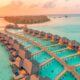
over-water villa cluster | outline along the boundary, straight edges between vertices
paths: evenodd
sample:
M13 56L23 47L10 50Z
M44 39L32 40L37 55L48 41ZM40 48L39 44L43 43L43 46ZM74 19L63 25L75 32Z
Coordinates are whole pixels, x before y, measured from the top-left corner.
M0 42L2 42L7 48L9 52L10 58L10 64L12 67L13 76L14 80L80 80L80 44L74 40L70 40L65 37L61 37L57 35L54 35L50 33L47 33L36 30L31 29L27 28L19 28L13 29L15 28L8 28L9 24L5 30L5 33L0 33Z

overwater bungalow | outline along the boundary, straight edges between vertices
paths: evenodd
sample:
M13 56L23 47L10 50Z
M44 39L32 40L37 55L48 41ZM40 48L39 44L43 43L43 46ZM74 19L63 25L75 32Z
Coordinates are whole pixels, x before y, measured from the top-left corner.
M21 46L20 45L19 43L14 43L13 45L14 49L19 50Z
M13 76L15 80L21 79L20 80L26 79L29 80L59 80L59 79L63 80L65 77L65 80L68 79L73 80L77 80L76 77L79 80L80 78L79 79L78 76L75 77L75 74L78 75L74 69L77 65L78 67L78 64L80 60L80 55L79 57L80 52L80 44L77 42L73 40L74 41L71 41L65 37L61 37L57 35L55 35L48 33L36 31L37 30L27 29L29 30L29 34L23 35L24 33L22 32L21 34L17 32L18 35L15 35L15 29L14 30L14 34L11 35L11 37L15 37L15 41L11 39L10 40L11 45L12 43L13 49L9 50L10 53L9 53L11 57L10 62L12 66L13 70ZM46 44L49 43L49 47L46 47L42 44ZM65 75L63 75L67 73L68 74L67 78ZM10 31L9 29L8 35L10 35ZM68 48L64 45L67 45L69 49L65 49ZM25 36L31 36L29 37L25 38L27 37ZM37 39L36 36L40 36L41 37L37 37ZM66 72L70 71L70 73L68 73ZM79 54L75 54L78 52ZM72 66L76 66L74 68ZM36 38L36 42L35 40L34 42L35 39L35 38ZM32 36L34 35L35 33L35 36ZM46 40L44 39L45 37L46 39ZM67 69L67 70L64 69L68 68ZM74 76L72 76L73 74ZM62 79L61 77L62 77L63 77ZM25 40L26 39L28 40ZM37 42L38 41L40 42ZM50 42L51 41L53 42ZM39 45L40 44L42 45Z
M36 30L34 30L32 35L34 36L38 36L40 31Z
M24 69L30 74L35 74L39 71L40 65L39 67L39 63L34 60L30 60L26 58L25 60L24 58L23 65Z
M10 59L10 64L13 65L17 66L18 68L22 66L22 59L18 56L14 57L13 55Z
M13 56L14 57L18 56L18 51L17 50L13 48L13 49L9 51L9 54Z
M46 33L45 36L44 40L45 39L51 39L53 35L51 33Z
M3 42L4 40L4 38L2 37L0 37L0 41Z
M59 42L60 36L58 35L53 35L51 40L49 41L53 42L56 41L54 42Z
M29 74L23 69L25 68L22 67L18 68L18 67L14 65L13 68L13 76L15 80L21 79L25 77L25 76Z
M26 51L22 49L19 49L18 56L19 54L19 58L20 56L22 59L26 59L25 58Z
M31 34L35 31L33 29L29 29L29 34Z
M80 44L78 47L78 54L80 54Z
M4 38L7 42L10 38L9 36L5 36Z
M46 32L41 31L40 33L39 31L39 36L43 37L44 38L46 34Z
M28 33L27 32L30 30L28 28L24 28L24 32Z
M47 77L44 77L44 78L40 76L35 75L31 75L31 76L30 80L51 80Z
M73 40L71 41L69 41L68 48L71 49L76 49L77 51L79 44L77 41Z
M19 51L18 55L23 59L28 58L28 60L31 56L31 53L27 50L23 49L19 49Z
M63 37L59 39L59 44L62 45L68 45L68 44L70 40L65 37Z

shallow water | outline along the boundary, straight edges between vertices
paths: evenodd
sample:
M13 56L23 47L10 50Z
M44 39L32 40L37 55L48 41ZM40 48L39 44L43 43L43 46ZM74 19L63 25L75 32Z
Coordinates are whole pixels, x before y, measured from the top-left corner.
M66 17L58 18L54 18L53 16L49 16L49 17L51 20L51 21L44 23L38 24L28 25L28 27L34 29L47 32L54 34L57 34L63 37L66 37L72 40L78 40L76 41L80 42L80 36L79 38L80 34L80 16L76 17L70 17L64 18ZM2 26L6 26L4 25L10 24L2 18L0 18L0 28Z
M10 66L9 59L8 51L7 50L3 45L3 44L0 43L0 80L11 80L12 76L12 70Z
M80 17L73 17L63 18L65 17L60 18L56 18L50 17L51 19L51 21L43 24L41 26L41 24L29 25L29 29L30 28L42 31L48 32L53 34L57 34L63 37L66 37L72 40L78 40L76 41L80 42L80 36L79 38L80 34ZM39 25L39 27L37 26Z

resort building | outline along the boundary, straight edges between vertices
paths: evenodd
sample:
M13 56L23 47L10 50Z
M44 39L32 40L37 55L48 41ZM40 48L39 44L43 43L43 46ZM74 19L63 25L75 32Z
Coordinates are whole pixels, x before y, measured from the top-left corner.
M58 35L54 35L50 33L41 32L36 30L26 28L24 29L15 29L7 28L5 29L6 33L4 34L5 33L0 33L0 42L2 42L7 48L9 52L10 58L10 65L12 66L13 76L14 80L46 80L80 80L80 44L77 42L73 40L73 41L70 40L65 37L61 37Z

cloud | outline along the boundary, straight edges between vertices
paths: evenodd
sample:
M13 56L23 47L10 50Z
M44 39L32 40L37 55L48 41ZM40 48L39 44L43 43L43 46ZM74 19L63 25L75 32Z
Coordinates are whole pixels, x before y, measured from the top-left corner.
M32 4L28 7L31 8L39 7L39 4Z
M75 8L80 9L80 4L76 4L75 7Z
M71 0L65 0L67 2Z
M42 5L44 6L41 7L46 8L54 8L56 6L55 1L58 1L56 0L51 0L53 1L49 1Z
M15 6L15 5L22 6L24 3L23 4L22 0L15 0L17 1L13 0L11 2L11 4Z

